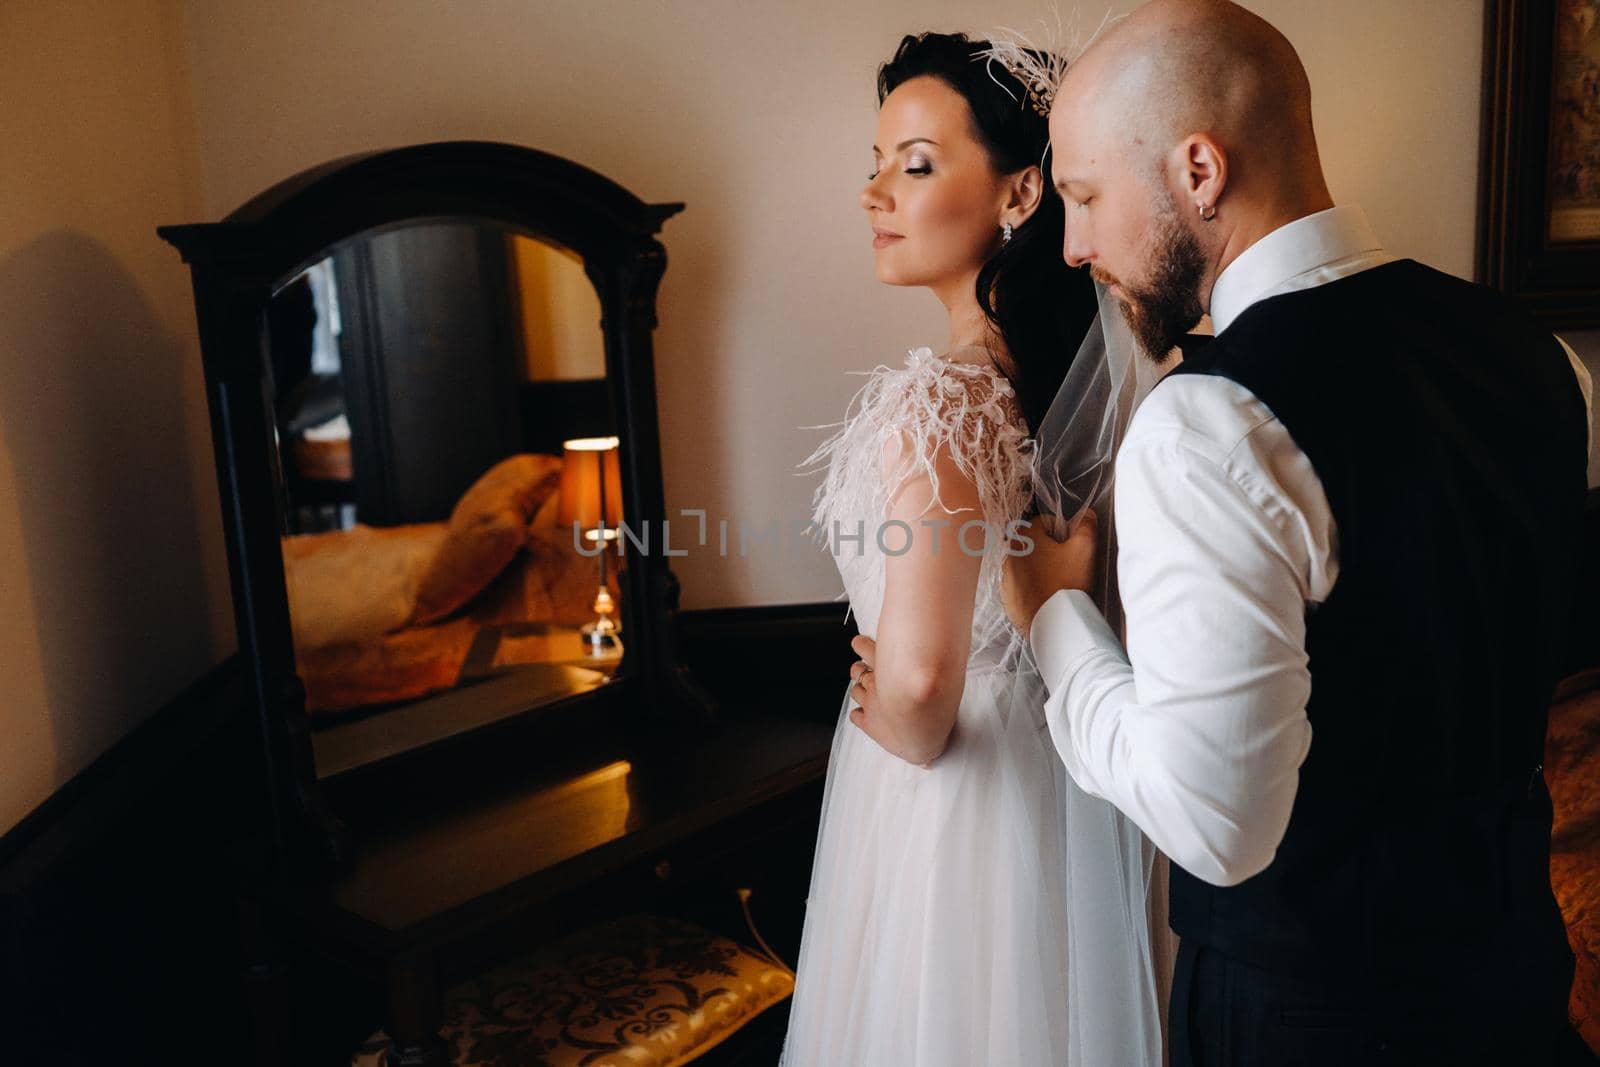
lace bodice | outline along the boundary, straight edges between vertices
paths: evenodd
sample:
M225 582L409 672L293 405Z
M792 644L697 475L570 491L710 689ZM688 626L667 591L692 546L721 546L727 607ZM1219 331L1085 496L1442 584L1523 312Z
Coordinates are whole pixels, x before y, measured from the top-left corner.
M864 373L868 379L851 400L844 421L811 428L839 427L800 465L806 469L825 460L827 473L814 492L811 537L832 552L860 632L875 638L884 594L886 548L898 552L907 537L904 529L883 526L887 504L905 479L920 472L929 475L937 504L945 505L930 458L945 442L960 472L975 484L983 515L949 515L956 529L973 518L988 522L988 532L972 527L965 540L973 552L984 545L972 626L971 658L1003 651L1017 635L1004 614L999 586L1006 549L1006 524L1022 515L1031 495L1030 460L1034 446L1011 384L992 365L936 357L928 347L911 350L901 368L880 365Z

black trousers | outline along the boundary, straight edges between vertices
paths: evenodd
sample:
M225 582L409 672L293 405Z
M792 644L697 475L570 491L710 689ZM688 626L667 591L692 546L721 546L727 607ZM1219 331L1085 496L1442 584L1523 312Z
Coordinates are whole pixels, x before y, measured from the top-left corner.
M1333 995L1312 983L1265 972L1184 938L1176 959L1169 1018L1170 1067L1399 1067L1405 1065L1587 1067L1598 1062L1561 1016L1552 1019L1547 1011L1533 1022L1527 1013L1468 998L1433 1003L1398 992L1384 1009L1374 1008L1359 995Z

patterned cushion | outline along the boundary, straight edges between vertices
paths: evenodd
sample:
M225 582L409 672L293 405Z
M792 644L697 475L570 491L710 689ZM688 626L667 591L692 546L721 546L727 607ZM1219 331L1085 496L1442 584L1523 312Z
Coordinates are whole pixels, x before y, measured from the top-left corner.
M454 1065L469 1067L678 1067L698 1057L794 990L790 971L737 943L692 924L667 917L638 914L586 929L452 989L446 995L444 1037L450 1046ZM367 1044L363 1054L378 1051L382 1039Z

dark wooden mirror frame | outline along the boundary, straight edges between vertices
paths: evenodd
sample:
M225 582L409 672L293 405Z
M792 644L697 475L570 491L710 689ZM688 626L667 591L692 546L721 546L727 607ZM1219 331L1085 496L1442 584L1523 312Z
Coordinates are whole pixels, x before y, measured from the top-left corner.
M339 820L328 812L316 775L303 685L296 672L283 563L265 313L273 292L341 242L364 233L427 221L477 220L529 234L578 254L599 296L607 380L619 434L624 513L634 530L661 530L664 512L652 345L656 293L667 259L656 233L684 204L648 204L610 180L571 161L526 147L492 142L460 141L431 143L347 156L304 171L269 188L219 222L158 227L191 268L227 546L240 654L262 744L261 768L268 779L272 850L280 855L308 844L324 860L338 861L347 852ZM429 746L445 749L533 715L566 719L598 707L703 724L715 717L715 702L681 665L674 631L680 587L665 560L622 537L627 555L621 605L625 655L614 680L591 691L537 706L509 721ZM427 757L414 749L405 759Z

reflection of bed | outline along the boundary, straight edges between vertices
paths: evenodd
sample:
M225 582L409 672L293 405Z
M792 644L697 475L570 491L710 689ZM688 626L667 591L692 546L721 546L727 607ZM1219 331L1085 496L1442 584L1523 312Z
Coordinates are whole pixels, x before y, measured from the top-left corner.
M489 470L459 500L448 521L377 528L359 524L348 530L285 537L282 541L297 665L306 686L308 711L330 711L410 699L457 685L474 645L487 630L509 635L492 667L513 660L560 658L576 627L589 619L598 582L598 562L577 552L570 530L556 527L561 457L530 452L510 457ZM620 597L613 566L607 576L613 597Z
M1545 762L1546 776L1554 806L1551 869L1552 883L1568 928L1569 939L1576 957L1576 971L1569 1009L1575 1026L1593 1050L1600 1053L1600 670L1589 670L1568 679L1562 684L1550 713Z

